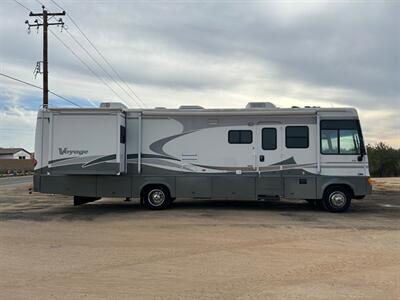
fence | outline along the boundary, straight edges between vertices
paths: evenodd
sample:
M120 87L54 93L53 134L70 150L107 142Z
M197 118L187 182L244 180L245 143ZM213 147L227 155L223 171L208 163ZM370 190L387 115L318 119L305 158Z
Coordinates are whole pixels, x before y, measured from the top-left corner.
M0 159L0 174L7 174L26 173L33 172L34 166L33 160L31 159L24 160L22 159Z

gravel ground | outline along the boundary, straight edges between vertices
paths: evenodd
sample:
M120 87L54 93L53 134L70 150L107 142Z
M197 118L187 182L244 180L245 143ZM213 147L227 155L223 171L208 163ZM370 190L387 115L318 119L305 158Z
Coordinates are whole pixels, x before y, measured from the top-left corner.
M168 211L151 211L142 209L136 201L128 202L109 198L74 208L71 198L55 195L28 194L28 183L17 186L0 186L0 299L209 299L400 299L400 178L375 179L374 193L363 200L354 200L351 211L343 214L326 213L310 206L304 202L285 201L275 202L207 201L177 200Z

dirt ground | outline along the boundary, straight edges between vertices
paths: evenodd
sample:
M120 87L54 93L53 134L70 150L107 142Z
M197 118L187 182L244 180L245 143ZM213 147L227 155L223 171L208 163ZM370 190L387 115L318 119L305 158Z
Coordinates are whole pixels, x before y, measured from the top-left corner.
M247 299L400 299L400 178L376 179L373 194L364 200L354 200L351 211L343 214L334 214L320 211L304 202L266 202L177 200L171 209L163 211L149 211L140 207L137 201L124 202L120 199L105 199L78 207L73 207L71 197L28 194L26 184L12 187L0 187L0 299Z

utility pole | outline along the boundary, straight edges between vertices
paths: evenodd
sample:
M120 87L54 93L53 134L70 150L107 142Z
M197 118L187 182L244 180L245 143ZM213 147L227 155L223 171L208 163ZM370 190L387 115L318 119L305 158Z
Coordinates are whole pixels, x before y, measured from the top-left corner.
M35 19L34 23L31 25L27 19L25 22L28 26L28 31L32 27L36 27L38 30L40 26L43 26L43 72L40 71L40 62L38 62L38 66L35 68L36 73L43 73L43 106L45 109L48 108L48 26L55 25L64 27L64 22L60 17L57 22L49 23L48 21L48 17L59 16L63 16L66 14L65 11L58 13L51 13L46 10L45 6L42 6L42 13L36 13L30 12L29 16L34 17L36 16L42 19L42 23L40 23L38 19Z

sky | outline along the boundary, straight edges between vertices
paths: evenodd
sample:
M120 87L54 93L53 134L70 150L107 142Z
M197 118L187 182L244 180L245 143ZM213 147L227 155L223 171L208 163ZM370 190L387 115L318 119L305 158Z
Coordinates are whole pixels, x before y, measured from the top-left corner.
M314 105L324 107L354 107L358 109L366 142L371 144L382 141L396 148L400 146L400 1L106 1L71 1L55 0L57 4L66 10L65 28L51 27L53 33L49 35L49 89L83 107L98 106L100 102L111 101L124 102L130 108L143 106L132 91L149 107L161 106L175 108L181 105L200 105L207 108L241 108L251 101L272 102L279 107ZM1 0L0 7L2 22L0 29L0 72L40 86L43 82L40 74L35 78L33 72L37 61L42 60L42 31L32 28L29 35L24 20L34 21L27 10L13 0ZM40 90L0 77L0 147L22 147L30 151L34 149L35 118L42 101L42 94ZM36 12L41 12L40 1L52 12L61 10L50 0L17 0L25 7ZM73 20L117 72L122 81L91 46L78 30ZM72 105L51 95L49 107L67 107ZM78 60L55 36L65 43L84 63ZM97 62L93 61L75 41L79 42ZM90 67L97 77L83 65Z

